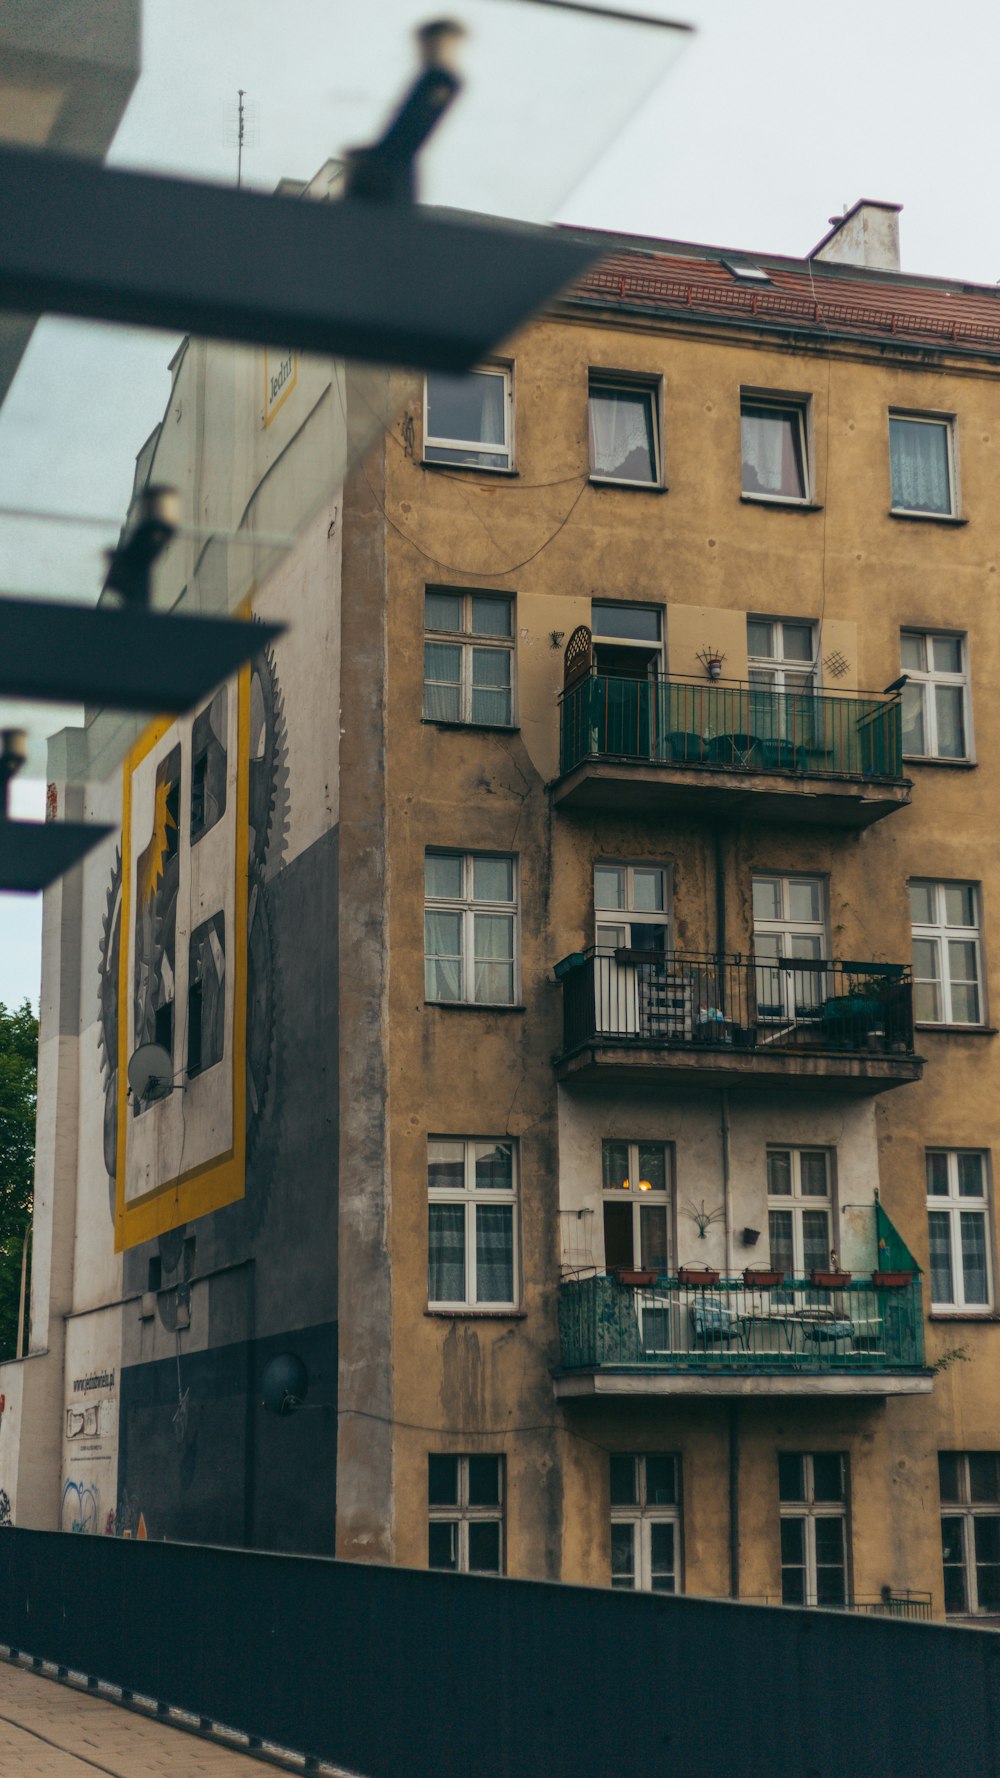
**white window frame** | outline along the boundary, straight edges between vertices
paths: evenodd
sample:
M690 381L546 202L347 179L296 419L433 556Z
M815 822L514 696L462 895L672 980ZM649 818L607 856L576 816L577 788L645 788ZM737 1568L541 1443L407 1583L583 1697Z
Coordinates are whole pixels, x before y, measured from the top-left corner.
M740 476L741 498L748 500L795 507L813 504L813 466L811 413L812 399L810 394L741 386L739 394L740 434ZM803 493L795 496L746 488L743 479L743 449L742 426L744 411L764 408L783 410L797 419L799 443L803 473Z
M507 729L517 727L516 682L516 616L514 595L444 586L430 585L425 588L425 614L427 594L445 594L461 599L462 630L436 630L428 625L425 616L424 641L460 648L460 714L456 719L429 715L426 706L427 677L425 664L423 681L424 695L423 718L425 722L448 725L456 722L466 726ZM507 653L510 663L510 716L506 723L483 722L472 714L474 650L494 649ZM494 599L507 605L510 615L510 632L508 636L480 635L472 629L473 599Z
M633 1465L635 1504L612 1504L610 1510L610 1526L627 1525L632 1528L632 1558L633 1586L628 1588L621 1580L617 1584L612 1570L611 1585L613 1590L654 1591L652 1580L652 1526L669 1523L674 1529L674 1550L673 1587L656 1587L657 1593L677 1595L683 1592L683 1554L680 1457L672 1453L612 1453L617 1457L629 1457ZM659 1459L669 1458L673 1461L675 1480L675 1502L666 1505L648 1504L646 1465L649 1456Z
M934 1268L929 1266L933 1313L992 1316L994 1300L993 1234L991 1208L991 1184L988 1152L983 1150L950 1148L933 1146L924 1151L928 1190L926 1194L928 1217L932 1214L948 1215L952 1289L951 1299L939 1300L933 1296ZM966 1303L964 1268L962 1264L961 1214L976 1215L982 1219L986 1280L986 1302ZM982 1191L980 1196L961 1195L959 1191L959 1157L973 1155L979 1160ZM930 1189L930 1157L945 1156L947 1164L948 1194L932 1193Z
M818 687L817 628L815 621L806 619L786 619L751 612L747 617L748 631L748 678L751 684L758 683L761 688L780 693L797 693L805 696L815 694ZM784 623L797 628L809 628L811 635L811 653L808 661L795 659L784 654ZM749 650L749 626L751 622L772 625L777 648L771 656L752 655ZM789 674L810 680L808 685L788 684L787 678Z
M646 925L664 928L666 934L664 952L671 952L673 931L672 866L652 860L625 861L602 857L594 860L592 883L594 894L595 945L600 949L627 948L627 940L606 936L636 925ZM634 905L634 874L636 870L658 872L663 880L663 910L635 910ZM619 870L625 872L624 905L617 909L598 908L596 900L596 873L598 869ZM650 950L650 962L657 954Z
M825 1212L828 1232L827 1255L823 1263L828 1266L830 1253L836 1248L835 1150L819 1144L794 1144L773 1142L767 1144L767 1163L771 1156L780 1153L789 1155L791 1190L789 1194L772 1193L768 1179L767 1201L770 1245L770 1215L772 1211L791 1212L792 1222L793 1275L802 1278L806 1276L804 1235L802 1219L804 1211ZM824 1159L827 1190L824 1196L802 1193L802 1153L823 1155Z
M486 1313L517 1309L520 1298L519 1232L518 1147L516 1140L505 1136L458 1137L445 1135L429 1136L429 1142L449 1142L463 1149L463 1186L457 1187L431 1185L430 1177L430 1158L428 1154L428 1204L456 1204L464 1207L464 1257L465 1295L457 1299L439 1299L431 1296L428 1265L428 1305L435 1309L465 1309ZM499 1205L511 1212L512 1294L510 1298L482 1299L477 1296L477 1212L480 1207ZM489 1188L476 1186L476 1148L485 1144L510 1147L511 1153L512 1184L510 1188Z
M506 1499L507 1495L506 1462L503 1454L486 1452L472 1454L481 1457L489 1457L497 1463L499 1504L476 1506L469 1504L469 1454L435 1453L457 1462L458 1502L454 1505L435 1505L428 1502L428 1523L451 1523L456 1527L458 1543L458 1561L455 1569L443 1569L438 1572L481 1573L506 1574ZM499 1567L497 1571L471 1570L469 1563L469 1526L478 1522L499 1523ZM429 1467L428 1463L428 1495L429 1491Z
M661 377L591 367L588 372L588 468L589 480L602 486L662 489L664 485L663 470L662 429L663 385ZM652 422L654 466L652 479L625 478L601 472L594 467L590 447L590 400L595 391L609 393L643 393L649 396Z
M981 930L982 912L980 883L967 879L936 879L917 877L910 879L910 887L920 884L932 887L938 918L932 922L912 922L912 937L936 943L939 972L937 978L919 977L920 982L936 980L940 996L941 1017L937 1019L920 1018L916 1014L916 990L918 978L914 968L914 1000L915 1022L929 1028L981 1029L986 1023L986 1000ZM952 981L950 969L945 968L948 941L972 943L975 949L979 1010L979 1018L972 1022L954 1020L952 1016ZM944 919L944 892L947 886L973 890L975 923L971 926L950 926Z
M815 965L829 959L828 878L818 873L759 870L751 872L751 909L758 1009L760 1023L784 1023L797 1021L801 1016L796 994L815 984L816 1000L825 997L827 977ZM816 884L819 890L820 915L816 922L793 918L790 912L790 887L796 883ZM775 881L781 884L782 914L778 917L759 920L753 910L753 888L757 881ZM792 948L795 939L818 939L819 950L802 956L803 969L782 969L779 965L782 960L793 960L796 954ZM757 952L757 941L763 937L774 937L777 942L775 959ZM760 1006L777 1006L780 998L781 1010L777 1013L761 1014ZM774 976L775 996L770 995L767 977Z
M811 1608L817 1605L818 1583L816 1541L816 1522L820 1519L836 1519L841 1524L845 1605L850 1604L852 1597L849 1530L849 1470L847 1454L840 1452L819 1453L791 1452L781 1454L799 1457L803 1464L806 1499L802 1501L786 1501L779 1498L779 1520L796 1519L804 1522L805 1577L805 1605ZM840 1501L816 1501L814 1493L815 1484L813 1463L815 1455L838 1456L841 1464L842 1492ZM785 1566L779 1549L779 1565L783 1572ZM782 1571L782 1596L784 1592L784 1577Z
M642 1226L641 1211L645 1206L662 1208L665 1213L667 1258L664 1270L671 1271L676 1248L674 1222L675 1175L673 1144L654 1138L635 1139L609 1136L602 1139L602 1178L601 1188L602 1208L600 1233L601 1249L606 1258L603 1211L605 1204L630 1205L632 1212L632 1238L633 1266L641 1270L646 1264L642 1250ZM622 1188L606 1188L603 1183L604 1147L611 1143L627 1145L629 1151L628 1164L628 1178L635 1181L635 1187L626 1194ZM667 1183L664 1189L639 1190L641 1171L639 1161L639 1149L646 1146L661 1149L664 1155L664 1173Z
M432 998L427 992L426 969L427 956L425 939L425 1000L432 1005L465 1005L473 1007L517 1006L520 989L519 888L519 860L516 854L496 852L467 852L445 847L427 847L424 855L462 859L464 893L459 897L431 897L425 892L425 912L457 913L461 918L461 995L456 999ZM477 914L498 914L512 919L512 987L510 1001L488 1001L475 998L475 918ZM507 902L474 899L474 861L484 859L504 859L512 868L512 901Z
M499 362L486 362L471 367L469 374L501 375L504 381L505 442L499 445L474 440L462 440L435 436L429 433L428 383L431 372L425 375L423 385L423 462L432 466L450 467L486 473L512 473L514 466L513 364ZM462 463L461 457L471 453L497 457L496 463ZM429 447L436 450L457 452L455 459L443 457L428 458L427 451Z
M889 408L888 415L889 470L890 474L890 512L909 516L916 515L931 519L945 519L957 517L960 512L956 439L956 414ZM946 436L949 489L949 508L943 513L920 507L900 506L895 502L892 478L892 456L891 447L892 423L896 420L944 427Z
M975 1616L997 1617L996 1607L980 1607L974 1528L976 1518L1000 1519L1000 1499L973 1503L969 1462L970 1456L988 1455L996 1459L997 1453L950 1451L939 1453L939 1457L947 1455L956 1459L959 1467L959 1499L952 1501L940 1494L940 1519L959 1519L962 1527L962 1564L966 1595L966 1609L960 1612L949 1612L945 1603L946 1616L963 1619ZM942 1523L942 1566L943 1570L943 1527Z
M932 645L938 639L960 643L962 667L957 673L943 671L931 666L920 669L900 665L908 683L902 692L904 700L911 685L919 689L927 750L921 754L907 750L904 742L904 758L931 761L941 760L969 762L973 759L971 693L968 665L968 639L966 633L941 630L925 630L904 625L900 637L916 637L923 645L925 660L933 660ZM938 732L935 690L938 685L961 689L965 751L959 755L940 755L937 745Z

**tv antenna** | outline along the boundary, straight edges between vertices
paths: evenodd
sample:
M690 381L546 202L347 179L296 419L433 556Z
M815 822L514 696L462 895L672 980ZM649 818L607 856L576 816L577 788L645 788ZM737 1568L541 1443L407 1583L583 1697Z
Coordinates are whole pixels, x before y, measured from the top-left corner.
M225 118L226 144L237 148L237 189L242 187L242 165L244 148L256 147L259 142L258 108L256 102L246 98L246 89L238 89L237 105L227 107Z

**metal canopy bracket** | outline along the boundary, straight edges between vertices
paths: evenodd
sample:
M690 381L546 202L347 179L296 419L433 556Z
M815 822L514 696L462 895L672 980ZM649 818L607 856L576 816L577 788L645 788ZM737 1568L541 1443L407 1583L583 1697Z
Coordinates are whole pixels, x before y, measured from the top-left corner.
M93 165L81 159L4 146L0 148L0 308L51 313L185 332L243 343L273 344L374 363L453 371L465 370L587 268L600 251L562 231L425 209L403 203L369 203L356 199L310 202Z

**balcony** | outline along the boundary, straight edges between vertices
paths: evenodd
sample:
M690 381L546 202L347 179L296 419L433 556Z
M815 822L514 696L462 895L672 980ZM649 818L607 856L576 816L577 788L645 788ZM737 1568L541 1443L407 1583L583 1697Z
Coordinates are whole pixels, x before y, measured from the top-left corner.
M912 980L902 965L667 952L617 950L574 953L555 967L563 992L563 1050L555 1059L557 1077L565 1083L621 1082L712 1086L802 1085L868 1095L920 1079L923 1061L913 1053Z
M560 775L551 792L556 806L583 811L611 807L620 812L728 815L771 821L799 820L861 830L910 802L911 784L903 775L901 709L898 697L774 691L744 683L689 683L664 677L634 680L593 674L563 692L560 707Z
M602 1274L565 1280L559 1289L560 1363L554 1384L559 1398L591 1396L881 1396L930 1392L933 1380L925 1367L920 1278L911 1273L911 1281L891 1287L865 1280L825 1289L805 1279L785 1279L779 1288L768 1288L741 1277L698 1285L668 1276L638 1289Z

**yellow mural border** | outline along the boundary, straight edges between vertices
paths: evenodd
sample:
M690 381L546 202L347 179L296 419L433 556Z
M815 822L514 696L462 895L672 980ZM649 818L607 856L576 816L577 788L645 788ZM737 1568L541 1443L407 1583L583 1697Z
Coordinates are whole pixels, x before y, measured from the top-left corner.
M263 355L264 383L264 410L263 425L266 430L274 420L280 410L297 385L299 364L299 352L292 348L294 366L293 375L278 399L270 408L268 404L268 354L269 348L265 347ZM282 354L287 353L287 347Z
M115 1252L120 1252L243 1197L245 1190L246 1114L247 932L249 872L249 755L250 667L248 663L237 677L235 887L232 1144L227 1150L126 1203L125 1195L128 1116L127 1074L129 1034L128 989L133 867L132 844L132 782L135 769L177 721L174 717L158 719L145 731L127 756L124 768L121 853L122 877L118 992L117 1145L115 1191Z

